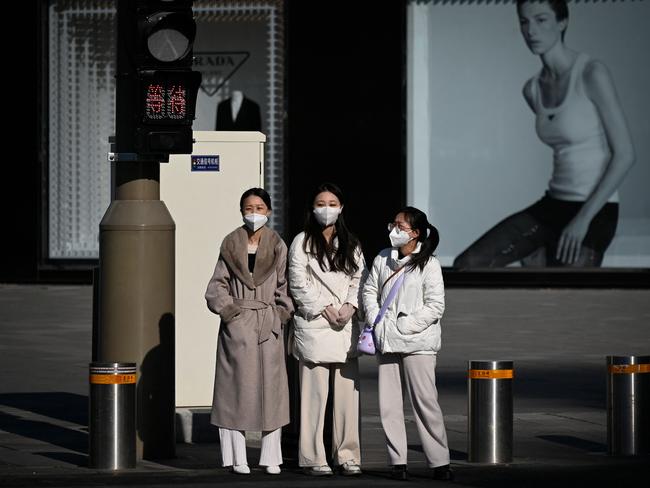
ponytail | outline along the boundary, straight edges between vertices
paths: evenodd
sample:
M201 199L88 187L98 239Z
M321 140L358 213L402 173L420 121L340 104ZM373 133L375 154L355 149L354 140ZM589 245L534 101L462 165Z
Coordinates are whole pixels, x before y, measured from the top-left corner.
M419 252L413 253L411 259L407 265L407 271L411 271L419 267L421 271L430 260L439 243L439 233L436 227L429 223L425 213L416 208L412 207L405 207L398 213L404 213L407 221L413 230L420 231L417 240L421 243Z
M431 242L432 248L432 253L436 249L438 245L440 240L439 233L436 227L431 224L432 223L427 222L427 226L429 230L429 234L427 238L427 240Z

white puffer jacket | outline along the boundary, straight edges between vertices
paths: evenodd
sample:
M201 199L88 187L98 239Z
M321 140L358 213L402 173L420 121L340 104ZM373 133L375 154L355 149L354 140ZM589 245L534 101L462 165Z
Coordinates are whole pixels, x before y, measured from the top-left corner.
M383 353L434 354L441 348L441 320L444 310L444 286L440 264L436 257L431 257L422 271L419 267L407 272L405 267L400 273L406 273L404 280L394 300L387 310L383 318L375 328L376 347ZM380 289L384 283L396 269L410 261L410 255L399 260L397 248L383 249L375 259L363 289L363 300L367 322L372 324L399 274L392 278ZM419 252L420 244L414 252Z
M344 363L348 358L356 355L356 345L359 334L357 314L341 328L331 326L321 313L331 303L337 310L345 303L349 303L359 309L360 305L361 281L367 274L362 252L359 248L355 255L358 271L352 276L342 272L322 271L315 254L304 252L303 245L305 235L304 231L296 236L290 247L288 276L290 292L296 304L296 311L294 318L293 336L290 345L292 353L297 359L311 363Z

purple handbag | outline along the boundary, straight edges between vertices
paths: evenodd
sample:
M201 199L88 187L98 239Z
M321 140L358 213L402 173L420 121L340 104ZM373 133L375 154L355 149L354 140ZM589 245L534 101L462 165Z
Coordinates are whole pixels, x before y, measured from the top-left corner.
M363 354L372 355L376 354L376 349L374 339L374 327L368 324L367 324L360 335L359 340L357 346L357 351Z
M393 285L388 295L372 325L367 324L360 335L357 347L358 352L364 354L373 355L376 353L376 349L374 337L374 328L381 320L385 314L386 311L394 299L404 279L404 273L402 273ZM402 268L400 268L387 279L385 283L389 281L393 276L399 272Z

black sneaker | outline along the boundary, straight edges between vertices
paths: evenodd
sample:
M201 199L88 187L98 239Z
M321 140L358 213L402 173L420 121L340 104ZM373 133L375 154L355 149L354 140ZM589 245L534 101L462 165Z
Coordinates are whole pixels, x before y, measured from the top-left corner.
M449 481L453 480L454 476L449 464L441 466L433 468L433 479L438 480L445 480Z
M392 467L391 476L393 479L405 481L408 479L407 469L407 465L393 465Z

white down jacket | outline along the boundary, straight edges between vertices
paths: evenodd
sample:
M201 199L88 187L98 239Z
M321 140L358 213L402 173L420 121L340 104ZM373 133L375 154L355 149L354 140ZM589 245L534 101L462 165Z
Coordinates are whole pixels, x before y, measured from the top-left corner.
M316 255L304 251L303 244L305 236L304 232L297 235L290 247L288 276L290 292L296 304L291 351L297 359L311 363L344 363L348 358L356 355L356 344L360 333L356 315L341 328L331 326L321 313L330 303L337 309L347 302L359 309L362 278L367 274L363 255L360 248L355 254L356 261L359 267L357 272L351 276L341 272L323 271L318 262Z
M441 348L441 320L444 310L444 285L439 261L432 256L422 271L419 267L411 271L404 269L399 273L406 273L402 284L394 300L390 305L383 318L375 327L375 338L377 349L383 353L434 354ZM397 248L383 249L375 259L363 289L363 301L367 321L372 324L399 274L390 279L382 288L384 283L396 269L410 261L410 255L399 260ZM414 252L419 252L420 244Z

